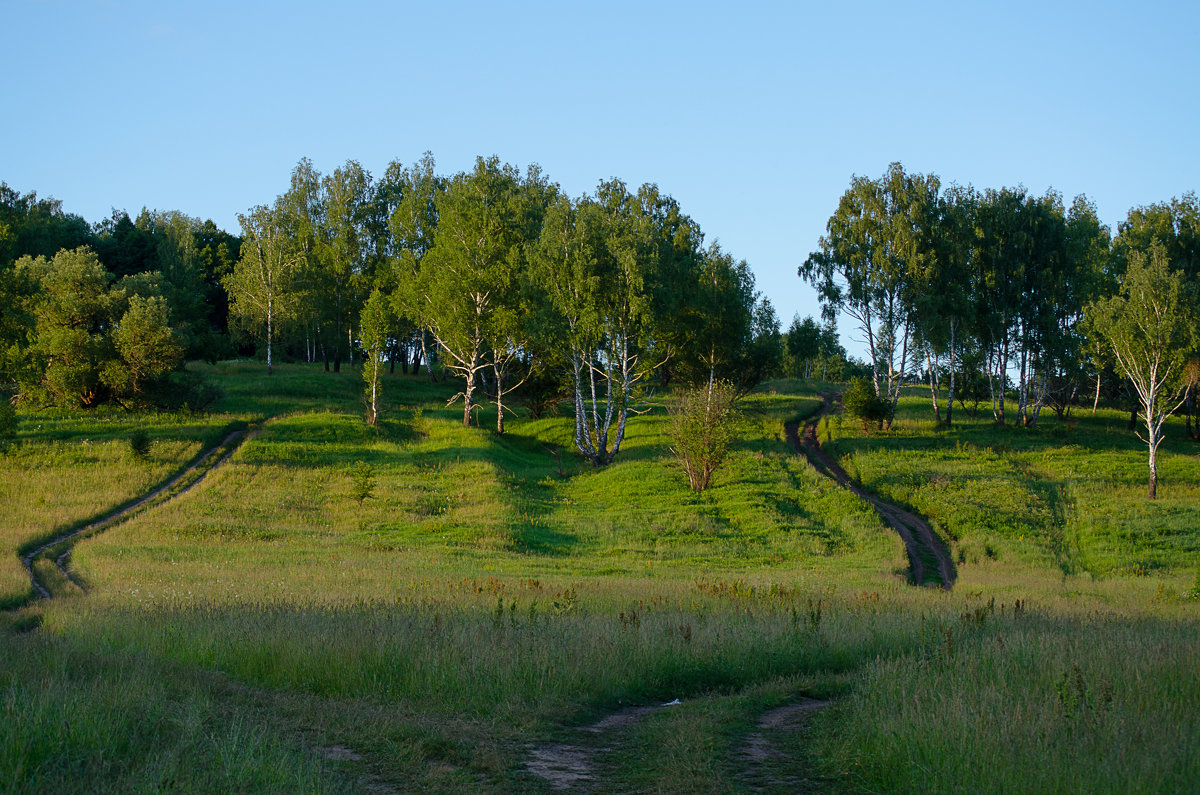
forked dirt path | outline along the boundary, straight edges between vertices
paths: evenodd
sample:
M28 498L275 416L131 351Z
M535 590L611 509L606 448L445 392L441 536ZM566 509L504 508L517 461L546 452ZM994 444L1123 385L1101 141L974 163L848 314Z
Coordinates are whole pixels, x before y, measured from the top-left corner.
M612 762L602 758L617 752L623 735L650 714L676 706L678 702L667 704L626 708L613 713L590 725L575 727L579 739L541 745L530 749L525 764L525 770L557 791L590 792L611 792L612 782L605 779ZM829 701L802 697L796 701L772 709L760 715L754 731L745 737L733 758L737 768L735 778L752 791L807 792L817 785L813 780L792 770L785 774L779 769L788 767L786 754L776 744L787 735L806 730L812 715L830 705Z
M248 438L249 431L239 430L227 435L224 440L204 451L168 481L131 504L106 514L84 526L55 536L20 557L30 579L36 598L47 599L53 598L51 591L38 577L33 565L35 560L44 553L65 544L67 548L55 557L55 563L63 577L82 591L87 592L84 583L69 570L69 559L75 543L82 538L105 530L154 503L161 505L186 493L200 482L214 469L228 461L238 446Z
M799 422L785 424L786 437L796 453L806 455L816 469L870 504L899 535L905 544L914 584L921 585L933 579L942 589L949 590L957 577L948 548L925 519L903 508L883 500L855 483L833 457L820 446L816 431L819 420L833 409L833 397L825 393L823 407L805 423L802 437ZM616 751L619 731L630 728L647 715L663 707L630 707L589 726L579 727L580 741L541 745L530 750L526 763L526 771L549 784L552 789L566 791L600 791L604 785L599 757ZM832 702L803 697L796 701L768 711L760 716L756 729L745 737L736 757L740 770L738 778L749 790L803 792L819 788L819 782L791 773L785 778L777 771L786 756L775 743L784 734L803 731L815 713L828 706Z
M943 590L951 589L956 579L956 570L947 545L933 530L927 520L905 509L884 500L855 483L835 459L821 447L816 430L821 418L833 410L833 396L823 393L824 406L806 422L801 439L798 421L785 424L786 437L796 452L805 454L816 469L852 492L871 505L900 536L905 545L910 563L913 584L922 585L934 579Z

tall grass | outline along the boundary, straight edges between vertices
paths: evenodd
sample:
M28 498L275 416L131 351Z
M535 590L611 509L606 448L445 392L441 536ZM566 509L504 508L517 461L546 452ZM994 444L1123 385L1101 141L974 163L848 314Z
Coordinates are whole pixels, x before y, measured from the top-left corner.
M206 678L193 670L161 665L138 654L109 649L97 650L94 644L53 635L6 636L0 659L0 701L5 719L0 722L0 790L13 793L88 791L343 791L345 784L323 767L322 760L300 745L280 738L274 727L264 725L250 712L231 708Z
M821 429L854 474L871 487L931 515L967 562L953 594L907 586L901 543L864 504L812 471L782 440L782 423L820 404L804 387L781 381L752 397L729 462L702 496L692 492L668 451L662 405L635 419L617 464L595 469L571 453L572 421L564 416L511 423L507 435L461 426L446 385L389 375L382 423L371 430L360 419L358 375L284 365L269 379L247 364L207 368L226 389L219 416L264 420L261 431L189 493L78 545L72 561L94 587L91 594L11 615L0 652L0 690L9 719L0 724L0 780L16 791L181 789L527 791L545 787L523 767L531 746L551 740L580 742L575 726L627 705L683 701L612 738L596 787L621 790L730 791L748 786L737 748L762 711L803 695L839 698L806 732L775 738L791 746L771 764L780 781L808 780L831 790L1179 790L1197 777L1197 687L1189 668L1200 630L1187 589L1196 581L1188 496L1198 479L1182 447L1164 462L1164 500L1120 514L1122 488L1137 488L1136 450L1106 416L1062 430L1000 431L978 419L950 432L934 429L907 398L897 433L870 436L834 421ZM376 474L375 495L359 503L352 474L361 460ZM63 430L52 444L79 445L77 431Z
M825 716L821 733L812 740L816 756L827 761L823 773L855 790L897 792L1191 792L1200 778L1200 680L1194 675L1200 630L1193 611L1185 620L1178 611L1159 616L1111 616L1096 618L1010 611L953 622L931 621L926 628L927 641L921 650L868 663L852 693Z

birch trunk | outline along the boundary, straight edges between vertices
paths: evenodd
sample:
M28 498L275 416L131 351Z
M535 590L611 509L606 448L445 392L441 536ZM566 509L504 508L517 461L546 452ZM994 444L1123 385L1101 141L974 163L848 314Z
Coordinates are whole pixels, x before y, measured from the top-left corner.
M273 319L270 300L268 301L267 324L267 373L270 377L273 373L272 344L273 328Z
M496 390L497 420L497 433L502 436L505 432L504 421L504 416L503 397L504 393L503 380L503 374L501 368L494 363L493 368L495 378Z
M940 424L941 422L936 385L936 376L933 361L928 351L926 355L933 409L936 423Z

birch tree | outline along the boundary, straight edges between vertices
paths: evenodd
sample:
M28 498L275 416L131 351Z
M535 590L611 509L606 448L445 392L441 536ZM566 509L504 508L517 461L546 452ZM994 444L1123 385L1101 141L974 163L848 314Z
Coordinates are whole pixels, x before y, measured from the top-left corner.
M974 218L977 196L972 189L953 186L940 198L932 257L928 258L918 277L919 285L915 295L919 338L926 353L935 421L941 421L937 399L938 369L939 359L944 356L948 387L944 422L948 428L953 425L953 404L956 396L957 378L967 323L971 313L970 301L973 288L973 256L975 241Z
M423 258L432 247L437 226L437 197L445 188L445 179L434 174L435 162L431 153L426 152L420 160L408 168L398 161L392 161L385 174L384 184L396 186L396 200L388 216L390 246L387 259L388 277L394 286L391 293L393 313L398 320L406 322L402 336L413 352L414 371L425 360L430 380L436 380L436 372L429 366L428 325L423 316L425 302L418 295L417 280Z
M451 398L451 404L461 398L464 404L463 425L469 426L475 402L478 375L492 364L488 354L501 335L498 314L513 296L522 240L518 212L519 173L494 157L477 159L474 171L456 175L436 198L438 221L432 248L421 258L416 276L416 292L419 302L419 318L427 325L444 356L444 365L464 380L464 390Z
M1087 313L1090 329L1112 354L1122 375L1130 379L1141 402L1140 417L1147 433L1137 435L1148 446L1149 498L1155 499L1158 477L1156 454L1163 437L1162 428L1170 414L1182 405L1188 382L1187 366L1195 346L1196 314L1193 296L1188 295L1182 273L1171 270L1164 246L1154 241L1147 252L1134 250L1128 253L1128 269L1122 278L1119 294L1090 304Z
M229 295L230 314L247 329L264 333L268 375L273 373L273 343L280 323L294 317L299 304L298 296L292 288L296 270L303 259L303 251L282 221L282 212L278 204L275 209L259 206L239 218L244 238L239 259L222 283Z
M662 276L664 267L681 258L699 237L692 221L682 214L673 200L660 194L655 186L645 184L635 196L618 179L599 184L596 194L573 202L561 197L548 211L536 258L536 277L550 312L542 321L545 334L553 335L569 348L569 378L572 386L575 422L574 441L579 452L598 467L611 463L620 451L630 414L638 412L641 382L669 356L668 346L656 335L662 315L660 297L669 284Z
M754 275L745 261L737 261L715 243L698 253L693 271L674 287L683 293L678 312L683 318L676 324L686 330L686 337L675 344L681 349L676 355L676 361L686 380L694 384L706 383L710 388L718 378L736 382L742 368L736 366L747 358L753 343L753 328L755 304L760 295L756 290Z
M377 425L381 393L381 377L387 350L388 337L394 323L390 308L390 299L377 288L371 293L364 305L360 317L361 339L364 358L363 366L365 415L367 424L373 426Z
M328 293L322 265L320 239L325 222L325 204L321 186L321 175L305 157L299 161L291 174L289 188L275 204L279 224L285 229L295 245L297 256L292 282L298 294L298 321L303 325L307 360L311 362L319 357L324 361L325 370L329 371L329 353L323 308Z
M324 226L317 240L327 293L325 297L327 314L333 324L333 370L339 372L344 349L353 360L353 346L349 344L353 334L352 321L356 314L353 310L358 304L354 291L363 272L370 243L368 224L372 201L372 178L356 161L348 161L345 165L323 179L321 185L324 198Z
M799 269L799 274L818 289L827 317L843 310L857 322L867 344L876 394L887 401L893 413L908 366L914 331L914 286L925 260L930 257L928 228L935 216L940 183L935 176L907 175L899 163L893 163L878 181L856 176L827 225L827 234L820 239L820 250L811 254Z

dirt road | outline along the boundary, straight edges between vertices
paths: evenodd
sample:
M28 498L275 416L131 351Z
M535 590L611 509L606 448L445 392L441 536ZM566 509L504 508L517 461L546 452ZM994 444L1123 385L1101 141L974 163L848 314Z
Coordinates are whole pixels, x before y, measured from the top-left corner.
M912 582L917 585L936 584L947 591L952 587L956 578L956 570L947 545L933 530L928 521L912 512L884 500L853 481L833 456L821 447L816 431L820 419L833 410L833 397L825 393L823 407L805 423L802 437L799 422L788 423L785 428L788 441L797 452L806 455L816 469L851 491L872 506L901 537L905 545L910 562Z
M222 442L207 449L163 485L126 506L103 515L82 527L59 534L21 556L21 561L30 578L35 598L49 599L53 596L48 587L39 579L34 567L34 561L46 552L64 547L55 557L55 563L63 577L81 590L86 590L83 582L69 570L69 557L75 543L85 537L107 529L156 502L160 504L180 496L195 486L211 471L228 460L247 435L247 431L239 430L229 433Z

